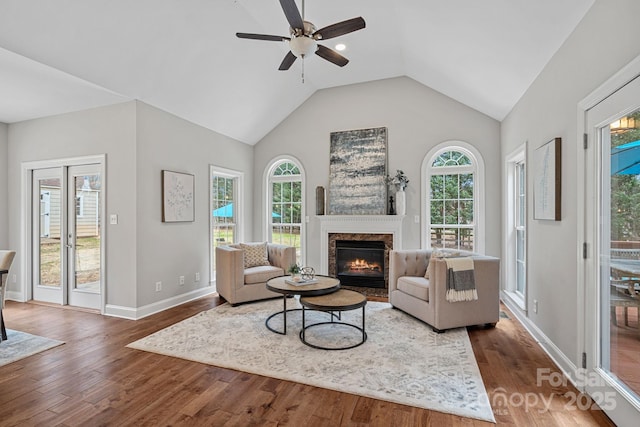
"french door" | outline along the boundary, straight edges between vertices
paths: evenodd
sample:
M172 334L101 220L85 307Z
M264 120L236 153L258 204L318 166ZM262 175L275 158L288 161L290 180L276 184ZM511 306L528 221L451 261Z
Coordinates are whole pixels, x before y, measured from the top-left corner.
M33 170L32 181L32 270L33 300L87 308L101 309L103 288L102 269L102 176L100 163L82 165L64 166Z
M600 407L619 425L635 425L640 415L640 342L639 318L640 278L640 76L636 78L586 112L586 132L588 139L588 147L585 152L585 196L585 239L587 246L585 265L585 346L586 370L580 384Z

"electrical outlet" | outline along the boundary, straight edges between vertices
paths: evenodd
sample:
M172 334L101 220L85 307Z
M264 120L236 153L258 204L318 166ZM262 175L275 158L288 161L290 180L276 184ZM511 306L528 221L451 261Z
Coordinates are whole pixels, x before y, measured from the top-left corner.
M198 282L200 281L200 274L201 273L197 272L195 274L195 281Z
M155 288L156 292L160 292L162 289L162 281L161 283L160 281L155 283Z
M179 285L181 286L185 284L185 276L180 276L179 279Z
M533 302L533 307L534 313L538 313L538 302L539 301L535 300Z

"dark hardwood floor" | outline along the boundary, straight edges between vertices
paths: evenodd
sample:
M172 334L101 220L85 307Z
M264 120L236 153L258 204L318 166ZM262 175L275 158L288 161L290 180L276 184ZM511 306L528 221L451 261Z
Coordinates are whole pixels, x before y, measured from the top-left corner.
M175 425L236 426L459 426L490 426L490 423L235 371L126 348L126 344L221 303L217 297L206 297L138 321L132 321L67 309L7 301L4 313L8 328L66 341L64 345L10 364L0 367L0 426L77 426L152 426ZM536 385L536 368L547 368L556 373L556 367L516 320L503 308L509 318L502 319L494 329L470 328L469 332L475 355L499 425L530 426L614 425L600 410L581 411L570 407L571 400L565 393L578 393L571 387L552 387L548 384ZM507 397L510 405L499 405L500 397Z

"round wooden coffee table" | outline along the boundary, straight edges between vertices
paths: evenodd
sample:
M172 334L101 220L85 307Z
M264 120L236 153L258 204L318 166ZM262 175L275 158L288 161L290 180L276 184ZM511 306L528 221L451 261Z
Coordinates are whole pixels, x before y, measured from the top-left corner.
M340 281L335 278L326 276L316 275L315 278L317 282L309 284L297 285L293 285L286 282L287 279L291 279L291 276L282 276L271 279L266 282L267 289L277 293L283 294L283 310L270 315L265 322L266 327L271 331L279 334L286 335L287 329L287 312L296 311L302 309L287 309L287 298L294 295L307 296L316 296L328 294L337 291L340 287ZM274 329L269 325L271 319L279 314L283 314L283 323L284 327L282 332Z
M365 306L367 302L366 297L361 293L349 290L341 289L333 293L319 296L301 296L300 301L302 308L302 328L300 332L300 338L303 343L311 347L326 350L344 350L356 347L363 344L367 340L367 335L365 331ZM362 332L362 340L352 345L341 347L326 347L309 343L306 339L306 330L317 326L331 324L350 326ZM341 321L341 312L357 309L362 307L362 328L356 325L335 320L334 312L339 312ZM305 318L306 309L329 312L331 315L331 320L327 322L321 322L312 324L307 326L305 323Z

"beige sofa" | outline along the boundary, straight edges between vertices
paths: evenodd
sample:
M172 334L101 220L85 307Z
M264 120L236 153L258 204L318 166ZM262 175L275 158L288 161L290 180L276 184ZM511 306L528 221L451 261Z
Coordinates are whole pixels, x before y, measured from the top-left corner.
M233 305L246 302L277 297L283 295L266 290L266 282L272 278L285 275L290 266L296 263L296 248L278 244L267 243L267 249L269 265L262 265L244 269L244 252L239 245L220 246L216 248L216 285L218 293L228 302Z
M473 256L475 283L479 299L472 301L450 302L445 299L447 274L446 262L441 258L431 257L432 250L399 250L390 252L389 287L389 302L395 307L429 324L437 332L452 328L475 325L495 325L499 319L499 290L500 262L498 258L462 252L461 256ZM425 273L430 263L429 278L425 278Z

